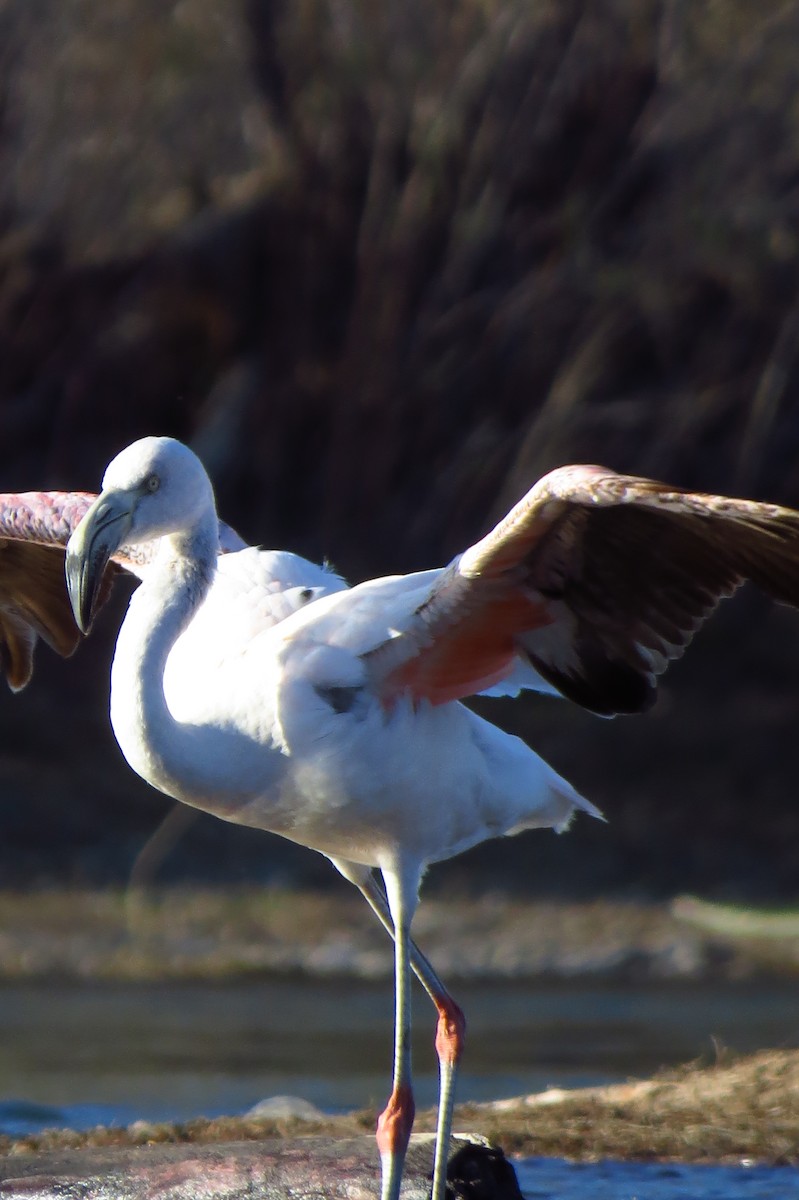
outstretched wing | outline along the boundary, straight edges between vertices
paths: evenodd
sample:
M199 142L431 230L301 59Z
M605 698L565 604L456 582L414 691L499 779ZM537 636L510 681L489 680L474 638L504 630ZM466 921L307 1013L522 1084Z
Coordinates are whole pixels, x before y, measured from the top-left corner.
M775 505L690 492L594 466L567 466L545 475L489 534L454 561L439 577L404 627L364 656L375 686L387 704L404 691L437 704L505 685L534 687L543 678L559 692L587 708L604 715L642 711L654 701L657 675L682 653L694 633L720 602L749 579L778 601L799 606L799 512Z
M73 618L64 579L64 552L70 536L96 497L93 493L52 491L0 494L0 671L14 691L22 689L31 678L36 641L40 637L58 653L66 657L75 651L81 637ZM106 570L100 602L104 603L110 594L115 574L121 569L140 577L152 555L151 544L123 548ZM246 545L230 528L220 523L220 542L224 553L240 549Z

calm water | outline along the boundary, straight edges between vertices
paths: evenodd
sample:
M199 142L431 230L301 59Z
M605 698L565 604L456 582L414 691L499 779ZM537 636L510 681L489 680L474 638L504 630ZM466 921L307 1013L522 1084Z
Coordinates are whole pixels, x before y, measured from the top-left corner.
M392 994L389 984L274 980L232 985L24 985L0 987L0 1131L18 1133L61 1124L73 1127L242 1112L264 1097L282 1093L300 1096L329 1111L383 1103L390 1071ZM727 985L711 989L685 985L640 988L578 985L538 987L473 983L457 990L470 1021L467 1061L459 1092L460 1099L487 1099L539 1090L549 1085L582 1086L649 1074L658 1067L712 1053L713 1038L740 1051L797 1044L796 995L792 986ZM799 1177L792 1169L696 1168L631 1164L572 1165L537 1159L519 1168L526 1197L605 1200L745 1200L799 1197ZM415 1072L420 1106L435 1102L436 1066L431 1044L432 1018L424 997L415 998Z
M793 1168L698 1166L609 1162L594 1164L572 1164L550 1159L536 1159L517 1164L518 1179L526 1200L796 1200L799 1195L799 1172Z

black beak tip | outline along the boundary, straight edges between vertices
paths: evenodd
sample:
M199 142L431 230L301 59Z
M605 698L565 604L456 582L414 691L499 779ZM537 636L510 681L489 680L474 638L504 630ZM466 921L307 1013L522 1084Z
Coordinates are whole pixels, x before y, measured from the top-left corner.
M78 628L85 636L90 632L96 609L97 587L90 569L84 559L77 555L73 555L68 552L66 557L65 570L68 594L74 618Z

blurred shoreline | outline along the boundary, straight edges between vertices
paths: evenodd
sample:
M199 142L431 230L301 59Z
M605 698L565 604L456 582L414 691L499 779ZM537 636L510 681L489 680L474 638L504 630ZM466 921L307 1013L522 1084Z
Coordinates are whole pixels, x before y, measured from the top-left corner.
M172 888L141 891L60 889L0 891L0 980L11 982L53 978L115 982L224 981L292 972L318 978L390 979L393 965L389 940L356 895L254 888ZM415 937L446 979L568 980L577 979L662 983L673 981L743 981L769 977L791 977L799 973L799 915L711 904L685 897L671 904L518 901L493 893L481 898L428 896L422 900L414 927Z

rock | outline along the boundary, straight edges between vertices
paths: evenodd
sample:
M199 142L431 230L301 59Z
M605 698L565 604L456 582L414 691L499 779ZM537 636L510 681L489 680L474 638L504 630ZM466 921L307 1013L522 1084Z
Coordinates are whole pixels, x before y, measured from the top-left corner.
M320 1194L331 1200L373 1200L379 1189L379 1163L373 1137L367 1135L345 1139L314 1137L206 1145L176 1144L77 1150L0 1160L0 1196L5 1200L82 1200L185 1200L231 1200L238 1196L267 1200L318 1200ZM452 1158L448 1175L453 1200L522 1200L514 1172L501 1151L470 1135L457 1135L463 1143ZM433 1135L413 1136L406 1165L403 1200L428 1200L433 1148Z
M264 1099L252 1106L245 1115L248 1118L267 1118L273 1120L292 1118L308 1121L325 1121L326 1115L317 1106L301 1097L289 1095L275 1095Z

